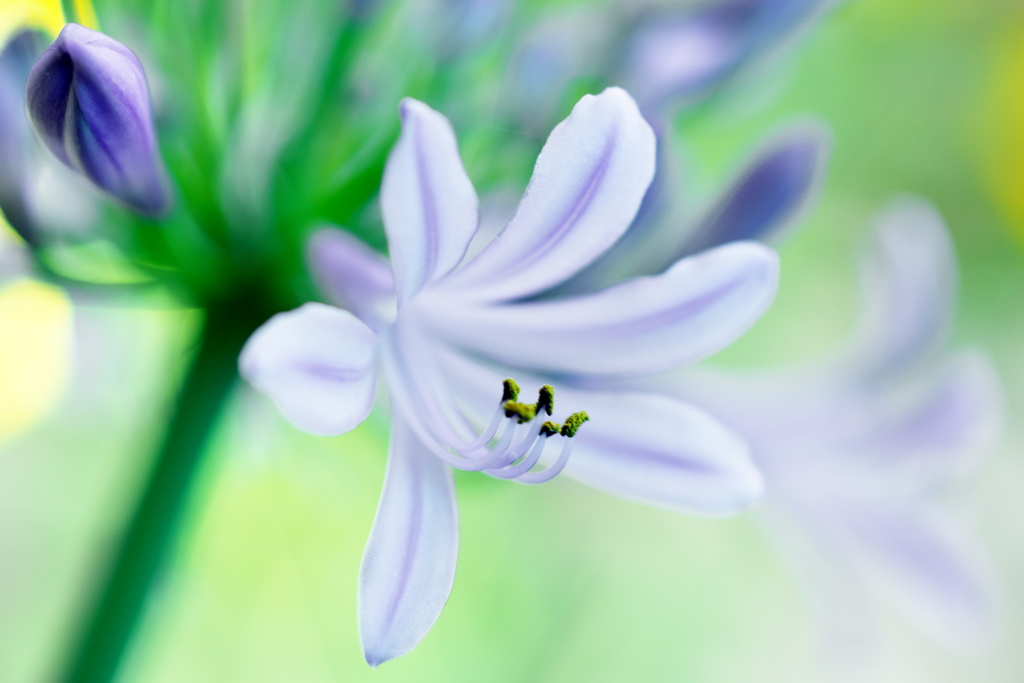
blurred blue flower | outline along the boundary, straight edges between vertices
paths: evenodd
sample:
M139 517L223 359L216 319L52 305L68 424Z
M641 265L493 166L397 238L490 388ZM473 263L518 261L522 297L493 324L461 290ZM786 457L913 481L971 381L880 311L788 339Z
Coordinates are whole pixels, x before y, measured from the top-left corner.
M764 471L768 490L763 511L788 543L782 545L811 573L812 587L833 584L833 591L820 595L835 634L850 647L850 630L865 630L856 617L864 602L858 598L864 586L875 586L922 631L954 649L964 649L981 642L994 626L998 610L986 562L943 497L993 444L1001 429L1002 402L998 379L987 357L974 350L948 352L946 343L956 286L953 248L939 214L923 200L899 201L882 215L864 267L865 309L861 331L844 348L817 363L759 374L698 369L642 383L644 390L659 390L704 407L750 440L756 462Z
M371 411L379 361L392 409L391 451L384 489L361 572L360 623L366 660L373 666L411 650L434 623L451 590L457 551L457 517L451 467L529 483L545 482L562 470L595 487L623 497L683 511L714 515L733 514L761 495L761 477L750 461L744 444L709 415L681 401L648 393L558 388L558 399L577 411L563 424L531 422L534 415L553 412L554 389L545 383L569 374L603 377L644 374L685 365L722 349L750 326L773 300L777 277L774 252L756 243L738 243L682 260L661 275L633 280L584 297L530 300L585 267L627 231L651 179L655 160L654 134L626 92L612 87L598 96L586 96L548 138L519 209L503 231L462 264L478 227L477 196L461 164L453 131L445 117L413 99L401 104L403 132L386 165L380 203L392 257L393 278L385 260L341 231L321 231L310 244L313 268L334 300L357 314L315 303L274 317L251 338L239 362L244 377L271 397L293 423L312 434L337 434L353 428ZM561 442L558 457L546 470L535 471L550 438ZM520 404L513 376L540 393L536 404Z
M76 24L67 24L29 73L26 93L29 116L35 131L45 145L56 157L128 207L146 215L159 216L170 210L171 198L163 163L157 146L146 76L138 59L128 48L108 36Z
M694 11L669 10L644 15L636 23L628 39L622 64L621 81L636 97L645 113L653 112L671 104L692 104L707 95L737 73L782 46L807 25L836 0L721 0Z

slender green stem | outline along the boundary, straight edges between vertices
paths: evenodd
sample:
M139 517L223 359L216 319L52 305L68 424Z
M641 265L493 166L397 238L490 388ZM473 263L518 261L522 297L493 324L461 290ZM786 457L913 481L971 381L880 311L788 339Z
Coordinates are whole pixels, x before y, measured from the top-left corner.
M64 18L66 23L79 23L80 21L76 4L76 0L61 0L61 5Z
M237 356L247 337L260 320L252 309L250 298L237 300L235 304L208 308L197 351L181 386L164 439L144 489L113 558L113 562L98 588L95 601L81 623L82 627L59 680L65 683L107 683L113 679L142 614L152 585L176 537L196 474L221 409L236 379Z

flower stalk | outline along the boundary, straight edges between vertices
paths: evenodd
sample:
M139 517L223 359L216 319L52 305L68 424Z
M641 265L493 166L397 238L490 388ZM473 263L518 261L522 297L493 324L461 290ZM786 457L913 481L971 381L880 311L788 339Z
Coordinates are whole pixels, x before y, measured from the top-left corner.
M252 299L240 296L231 301L207 308L204 326L199 335L197 351L180 387L169 425L147 481L107 572L96 589L96 596L82 619L81 627L58 680L68 683L103 683L114 679L144 611L149 593L178 534L191 493L218 418L237 377L237 357L247 337L264 317L251 304Z

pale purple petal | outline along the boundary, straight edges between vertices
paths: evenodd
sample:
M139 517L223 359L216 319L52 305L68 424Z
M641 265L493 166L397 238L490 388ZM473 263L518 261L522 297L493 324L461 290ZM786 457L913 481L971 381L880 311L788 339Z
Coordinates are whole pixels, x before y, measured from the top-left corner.
M953 302L956 285L955 259L953 247L941 217L930 203L918 198L905 198L895 202L881 215L876 232L876 238L863 269L866 308L863 335L857 346L863 357L860 362L871 367L867 371L884 377L895 368L906 367L934 352L945 340L953 312Z
M919 508L876 509L861 509L850 520L846 531L858 546L857 560L873 583L905 617L926 634L952 648L969 651L980 645L991 636L999 616L994 577L985 562L984 555L966 535L948 519Z
M704 411L673 398L644 393L592 391L555 382L554 420L561 420L572 412L586 411L590 418L577 433L573 452L564 473L607 493L646 504L702 515L725 515L735 513L760 498L764 490L761 475L751 459L748 444ZM481 363L472 357L439 348L437 355L446 381L480 428L484 425L500 393L503 378L515 376L527 397L549 380Z
M566 470L568 475L601 490L626 499L694 514L725 515L736 513L761 497L764 487L760 473L753 463L747 443L703 411L674 399L650 394L624 393L608 394L560 390L560 401L586 410L591 419L575 437L578 442Z
M777 284L777 256L769 247L749 242L729 245L685 259L660 276L634 279L594 294L566 299L484 307L457 306L443 307L444 302L431 300L430 324L437 325L440 333L464 348L513 365L589 375L652 372L694 362L723 348L749 328L772 302Z
M397 284L399 303L408 300L423 287L446 274L460 262L478 226L478 202L476 194L462 164L453 130L446 118L426 105L413 99L404 99L401 105L402 134L389 156L381 186L381 209Z
M791 132L773 143L754 160L712 210L678 253L676 258L734 241L753 240L768 242L777 238L784 228L791 225L815 194L823 172L828 143L826 134L821 130L808 126Z
M532 179L513 219L491 244L447 281L452 291L481 300L507 300L529 296L563 281L599 256L623 234L635 215L654 172L655 136L627 92L611 87L597 96L584 96L567 119L554 129L537 161Z
M308 433L325 436L342 434L354 428L367 417L372 407L376 388L375 357L375 334L351 313L318 303L308 303L295 310L275 315L252 335L243 350L239 360L240 373L255 387L270 397L289 421Z
M447 600L453 584L458 550L458 520L455 493L450 467L431 455L414 437L397 414L393 420L390 452L383 492L361 566L359 593L359 624L365 658L372 667L406 653L416 646L434 624Z
M990 361L983 354L968 351L959 353L943 362L924 385L923 390L910 397L896 396L901 402L895 409L881 415L876 430L855 446L876 458L881 465L896 466L902 464L911 468L915 477L925 485L963 472L964 468L990 451L1002 430L1003 404L999 378ZM873 410L884 410L884 396L868 395L867 400Z
M346 231L334 228L323 228L313 234L307 244L307 257L312 274L329 301L352 312L376 331L395 318L395 297L394 278L388 260Z

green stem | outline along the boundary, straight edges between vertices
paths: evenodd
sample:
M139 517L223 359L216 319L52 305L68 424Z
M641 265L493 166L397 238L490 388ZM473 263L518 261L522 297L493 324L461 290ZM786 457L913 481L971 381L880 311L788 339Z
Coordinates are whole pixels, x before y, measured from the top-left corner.
M80 23L80 21L76 5L76 0L61 0L61 5L65 23Z
M142 614L151 588L176 537L196 474L219 414L236 379L238 354L248 336L260 320L242 298L237 304L208 308L197 351L180 388L166 434L144 489L90 610L82 621L82 628L59 679L65 683L107 683L113 679Z

